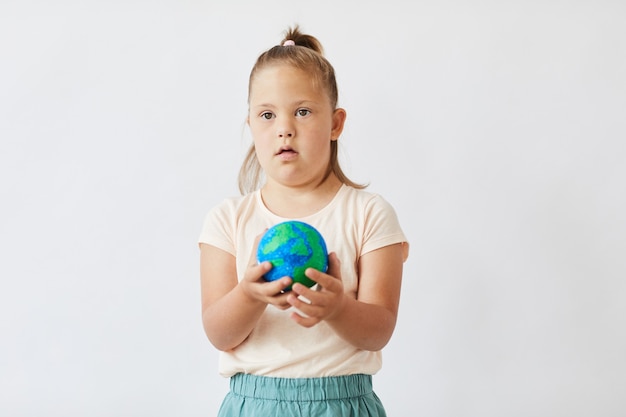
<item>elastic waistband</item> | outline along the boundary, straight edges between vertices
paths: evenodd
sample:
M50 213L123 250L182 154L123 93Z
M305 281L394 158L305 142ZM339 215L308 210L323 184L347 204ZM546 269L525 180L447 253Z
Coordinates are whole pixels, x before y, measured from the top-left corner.
M286 378L259 376L239 373L231 377L230 382L231 392L236 395L261 399L269 399L287 401L320 401L341 399L358 397L372 394L372 376L363 374L314 378Z

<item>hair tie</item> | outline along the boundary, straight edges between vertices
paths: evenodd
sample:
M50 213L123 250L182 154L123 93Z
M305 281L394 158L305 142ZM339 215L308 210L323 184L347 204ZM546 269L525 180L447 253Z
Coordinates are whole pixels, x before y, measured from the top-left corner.
M296 43L292 40L285 40L283 44L281 45L284 46L294 46L295 44Z

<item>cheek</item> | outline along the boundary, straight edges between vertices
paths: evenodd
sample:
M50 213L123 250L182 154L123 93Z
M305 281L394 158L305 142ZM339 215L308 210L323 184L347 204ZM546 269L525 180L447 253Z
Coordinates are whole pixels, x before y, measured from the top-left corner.
M257 124L250 124L249 129L251 136L255 144L259 144L261 146L269 141L267 127Z
M259 137L261 135L262 129L262 125L261 125L257 122L249 122L248 125L249 130L253 138L255 137Z
M332 138L332 133L329 128L323 127L317 127L313 133L312 137L316 138L315 139L316 146L323 147L330 147L330 142Z
M274 150L273 149L272 142L262 135L253 135L253 141L256 153L259 160L266 159L272 155Z

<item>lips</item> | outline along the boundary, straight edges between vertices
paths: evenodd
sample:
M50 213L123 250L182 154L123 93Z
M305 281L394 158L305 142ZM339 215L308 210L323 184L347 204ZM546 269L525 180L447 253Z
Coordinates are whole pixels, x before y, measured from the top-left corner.
M284 161L289 161L293 160L297 157L298 153L292 148L288 146L284 146L280 148L276 154L277 157Z
M292 148L288 146L283 146L285 147L281 147L276 154L277 155L292 154L296 154L297 152Z

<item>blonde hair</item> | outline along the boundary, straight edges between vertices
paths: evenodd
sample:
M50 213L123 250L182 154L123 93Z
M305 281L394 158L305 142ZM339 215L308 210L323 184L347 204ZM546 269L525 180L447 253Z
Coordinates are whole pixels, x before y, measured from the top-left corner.
M313 77L313 81L321 88L325 89L328 94L332 108L336 110L338 101L338 91L334 69L327 59L323 56L323 49L321 43L313 36L301 33L299 27L295 26L286 31L280 45L274 47L262 53L258 58L250 73L248 91L249 98L253 79L258 71L265 67L279 63L287 64L307 72ZM256 155L254 144L252 144L245 157L239 172L238 182L239 190L243 194L256 190L261 186L262 169ZM329 164L325 179L332 173L344 184L360 189L366 188L367 185L359 184L352 181L344 174L340 166L338 156L338 141L334 140L330 142L331 150ZM293 41L293 46L282 46L285 41Z

